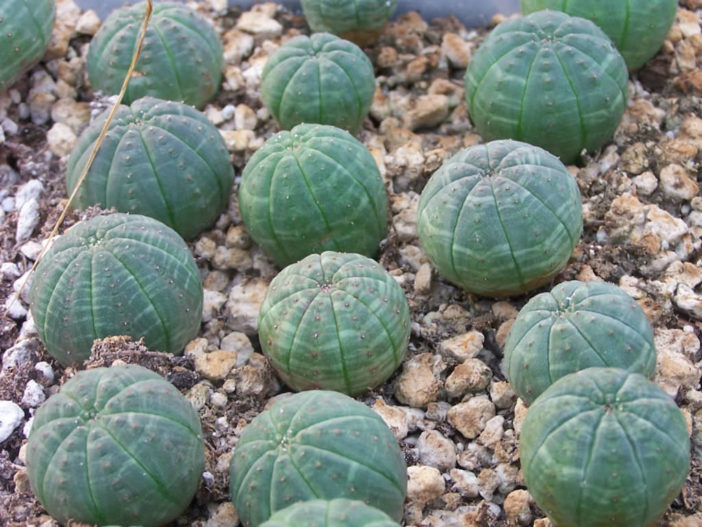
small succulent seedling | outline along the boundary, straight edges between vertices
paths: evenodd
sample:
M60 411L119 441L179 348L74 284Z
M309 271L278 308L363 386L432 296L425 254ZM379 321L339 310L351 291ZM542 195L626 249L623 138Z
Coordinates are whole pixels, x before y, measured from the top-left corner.
M515 392L529 405L556 380L568 374L590 367L616 367L642 374L650 378L655 374L656 353L653 341L653 331L643 311L631 297L615 285L602 282L569 281L558 285L549 292L535 296L523 307L512 326L505 345L505 366L508 379Z
M345 499L323 500L314 499L292 505L275 513L269 520L263 523L260 527L401 527L393 520L388 515L376 508L367 506L363 502Z
M606 34L590 21L547 9L522 18L509 20L497 26L473 55L465 75L467 103L471 118L479 133L487 140L506 138L514 139L540 146L561 158L564 163L572 163L583 149L596 150L612 137L625 109L628 96L628 75L626 63Z
M288 41L269 58L263 70L261 82L261 98L282 129L289 129L300 123L312 123L332 125L355 133L360 127L370 107L375 89L375 80L373 66L362 50L353 43L327 33L317 33L310 37L298 36Z
M205 460L201 426L197 413L175 387L153 372L135 365L91 369L77 374L43 405L35 415L27 446L27 465L31 487L46 510L61 524L120 525L161 526L177 517L188 505L196 491Z
M364 41L380 33L397 8L397 0L301 0L303 12L311 29L316 32L326 32L339 35L343 38L354 41Z
M182 102L198 107L204 106L218 91L223 63L223 48L217 35L207 21L191 9L181 4L170 2L155 3L143 45L142 51L124 97L126 105L146 95ZM91 42L87 57L87 72L93 88L109 94L119 93L133 56L145 15L146 3L141 2L135 5L123 7L114 11L105 21Z
M264 353L285 383L296 390L317 388L340 391L352 396L383 383L402 362L410 335L410 320L408 303L400 286L377 262L358 254L325 252L320 255L314 254L285 268L271 283L259 315L259 336Z
M591 20L607 34L618 48L630 69L638 69L659 50L674 20L678 2L674 0L521 0L522 10L526 14L545 9L551 9L565 12L572 16L582 17Z
M317 498L328 500L343 498L362 501L383 511L396 520L401 519L406 489L406 466L400 449L391 431L380 417L367 406L337 392L313 390L299 393L276 401L268 410L260 414L244 429L232 456L230 470L230 495L244 527L257 527L275 512L298 502Z
M588 368L559 379L539 397L529 409L521 430L520 448L521 468L530 494L555 525L565 527L650 527L679 493L688 473L690 444L684 416L672 399L657 386L641 375L614 368Z
M186 105L145 96L128 106L120 106L109 128L97 156L74 201L76 208L84 208L94 205L129 213L143 214L159 220L175 230L186 239L190 239L213 224L228 204L234 177L225 143L218 131L202 113ZM105 111L81 135L69 161L66 174L67 189L70 194L80 177L109 113Z
M0 36L2 40L0 47L0 93L4 92L19 76L41 59L45 51L49 41L54 23L55 13L55 0L1 0L0 5Z
M465 149L452 157L431 177L420 197L417 222L418 236L427 255L442 276L470 292L496 297L520 294L549 282L566 264L582 232L581 197L575 180L557 158L540 148L514 141L502 140Z
M89 357L93 340L115 335L127 335L137 339L143 337L147 348L179 354L199 330L202 314L203 295L199 271L187 246L176 232L159 222L145 216L116 213L111 215L99 216L78 224L56 240L37 267L31 286L31 311L40 337L48 352L63 365L79 363Z
M347 132L331 126L303 124L288 132L281 132L272 137L251 158L244 169L239 189L239 208L247 229L255 241L282 267L311 254L328 250L359 253L368 256L374 256L386 231L387 196L381 175L373 158L366 147Z

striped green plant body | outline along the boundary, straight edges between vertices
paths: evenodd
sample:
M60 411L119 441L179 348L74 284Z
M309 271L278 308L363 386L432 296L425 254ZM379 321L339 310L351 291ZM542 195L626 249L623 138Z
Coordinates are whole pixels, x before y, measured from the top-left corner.
M431 177L420 197L417 222L418 236L427 255L442 276L470 292L486 296L499 297L521 294L550 281L566 264L582 232L581 197L575 180L557 158L540 148L514 141L500 140L466 149L453 156Z
M406 490L406 466L400 449L391 431L380 417L367 406L337 392L313 390L303 392L278 400L266 411L260 414L245 428L233 453L230 468L230 495L244 527L255 527L269 519L272 514L300 501L343 498L362 501L383 511L397 521L401 518Z
M505 368L508 379L515 392L529 405L556 380L568 374L590 367L615 367L642 374L651 379L655 373L656 357L652 328L643 311L633 299L617 286L603 282L568 281L558 285L550 291L533 297L520 311L511 329L505 344Z
M122 212L147 215L159 220L175 230L186 239L190 239L211 226L228 204L234 178L234 173L224 141L218 131L201 112L184 104L145 96L128 106L120 106L110 126L95 160L74 201L76 208L84 208L95 205L105 208L113 207ZM66 177L68 194L71 193L81 175L109 112L105 111L81 135L68 163Z
M332 126L304 124L272 136L250 159L243 172L238 194L240 211L248 231L256 242L282 267L299 260L310 254L328 250L359 253L368 256L376 255L380 241L386 234L387 197L383 181L373 157L365 146L348 133Z
M369 110L375 89L375 78L372 63L357 45L327 33L315 33L311 37L299 36L288 41L269 58L263 70L261 82L261 98L282 129L289 129L300 123L311 123L332 125L353 132L357 132Z
M523 141L545 148L566 163L575 161L582 150L595 150L611 139L625 110L628 96L628 74L626 64L610 39L591 21L548 10L535 13L523 18L509 20L497 26L488 36L473 56L465 74L466 98L471 118L479 133L487 140L506 138Z
M526 14L545 9L560 10L570 15L590 19L601 28L615 44L625 60L629 69L638 69L659 50L674 20L677 8L677 0L521 0L522 11Z
M9 88L20 75L40 60L44 53L49 41L54 23L55 13L55 0L1 0L0 5L0 34L2 41L0 48L0 94Z
M326 32L341 35L351 31L372 31L382 29L393 14L397 7L397 0L302 0L302 9L309 25L316 32Z
M201 323L203 295L199 271L187 246L175 231L155 220L144 216L116 213L105 216L99 216L78 224L57 240L38 265L31 286L31 310L40 337L48 352L63 365L79 364L89 357L93 340L115 335L127 335L137 339L143 337L147 348L174 353L181 353L186 343L197 334Z
M542 394L529 409L521 430L520 446L521 466L529 493L557 527L652 527L681 489L689 469L689 454L690 444L684 416L672 399L656 385L641 375L614 368L588 368L561 378Z
M27 452L27 465L31 487L47 511L62 524L81 523L95 525L139 525L143 527L160 526L174 519L186 508L196 491L205 460L203 439L198 414L176 388L154 372L135 365L93 369L80 372L70 380L37 411L29 438Z
M409 306L401 287L377 262L361 255L350 253L325 252L311 255L287 267L273 279L261 308L258 325L262 349L284 382L295 390L318 389L336 390L350 395L354 395L375 387L387 380L402 361L409 340L410 330Z
M140 56L124 97L124 102L128 104L146 95L182 102L201 108L218 92L223 64L223 48L218 36L206 20L191 9L181 4L170 2L155 3ZM126 6L116 10L107 18L91 42L87 58L87 72L93 88L112 95L119 92L134 53L145 15L146 1L130 6Z
M297 503L277 512L267 521L263 523L260 527L400 527L398 523L392 520L388 515L376 508L367 506L362 502L348 499L320 500L316 499Z

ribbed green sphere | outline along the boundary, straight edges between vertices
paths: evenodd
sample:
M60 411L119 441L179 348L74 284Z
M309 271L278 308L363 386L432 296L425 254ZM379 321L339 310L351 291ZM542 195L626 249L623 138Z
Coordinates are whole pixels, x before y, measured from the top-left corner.
M375 89L375 78L372 63L357 45L327 33L317 33L310 37L298 36L288 41L269 58L263 70L261 82L261 98L282 129L289 129L301 123L312 123L332 125L355 133L360 127L369 110Z
M218 92L223 64L223 48L218 36L208 22L194 11L182 4L171 2L159 2L154 4L142 51L124 97L126 104L147 95L185 103L201 108ZM133 56L145 15L146 1L131 6L125 6L112 12L91 41L87 57L87 69L90 82L94 90L100 90L108 94L118 94Z
M405 460L394 436L380 416L365 405L343 394L330 391L310 390L280 399L255 418L243 431L232 456L230 468L230 495L244 527L256 527L270 518L273 513L301 501L316 499L331 500L341 498L361 501L384 512L397 521L402 517L407 481Z
M258 326L262 349L283 381L295 390L316 389L328 389L354 395L375 387L387 380L400 364L405 354L410 334L409 306L402 289L383 267L373 260L361 255L350 253L325 252L311 255L287 267L273 279L260 310Z
M0 94L10 87L19 76L41 59L49 42L54 23L55 13L55 0L1 0L0 5L0 34L2 45L0 45Z
M42 505L55 519L64 524L119 525L161 526L176 518L188 505L195 493L205 462L204 444L198 414L174 386L155 373L140 366L127 365L93 369L80 372L61 387L36 413L29 438L27 450L27 466L31 486Z
M89 357L93 340L116 335L127 335L137 339L142 338L149 349L181 354L186 343L197 335L202 317L203 294L199 271L187 246L176 232L156 220L144 216L116 213L105 216L98 216L76 225L55 241L35 270L31 288L31 311L40 337L48 352L64 366L79 364Z
M544 148L568 163L575 161L583 149L590 151L598 149L613 136L626 107L628 95L628 73L625 61L606 34L588 20L549 10L535 13L523 18L507 20L493 30L474 54L465 74L466 99L471 119L480 134L487 140L507 138L523 141Z
M650 378L655 374L656 356L652 328L643 311L633 299L617 286L603 282L590 282L570 281L559 284L549 292L535 296L521 309L511 329L505 344L505 365L507 377L514 390L529 405L556 380L568 374L590 367L616 367L642 374Z
M521 294L549 282L566 264L582 233L582 210L580 193L574 178L557 158L540 148L516 141L502 140L462 150L444 163L430 179L421 194L417 217L418 236L426 254L442 276L466 290L483 296L500 297Z
M281 267L295 262L310 254L331 250L374 256L377 252L379 243L386 233L387 199L384 183L374 160L367 148L347 132L331 126L304 124L272 136L250 159L243 172L238 194L240 212L248 231L252 237Z
M653 527L683 486L690 464L690 443L684 416L673 400L656 385L641 375L614 368L589 368L559 379L539 397L529 409L521 430L520 447L521 467L528 490L538 505L558 527Z
M401 527L394 521L385 513L360 501L344 499L324 500L315 499L297 503L277 512L267 521L263 523L260 527Z
M228 204L234 179L234 173L226 146L219 132L202 113L184 104L145 96L128 106L120 106L109 128L95 160L74 201L74 206L80 209L95 205L105 208L113 207L121 212L147 215L159 220L175 230L187 240L213 225ZM109 113L105 111L81 135L71 155L66 172L67 191L71 193L80 177Z
M545 9L551 9L565 12L572 16L582 17L591 20L607 34L617 47L630 69L638 69L659 50L674 20L678 2L674 0L521 0L522 11L526 14Z
M398 0L302 0L302 9L309 25L314 32L326 32L338 35L344 35L350 32L369 32L381 30L396 10Z

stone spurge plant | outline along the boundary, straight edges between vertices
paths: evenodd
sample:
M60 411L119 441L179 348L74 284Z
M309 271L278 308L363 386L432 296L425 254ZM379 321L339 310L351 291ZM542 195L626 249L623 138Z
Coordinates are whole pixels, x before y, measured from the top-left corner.
M543 149L519 142L503 140L465 149L451 158L431 177L420 197L417 218L418 236L427 255L442 276L468 291L481 295L498 297L520 294L549 282L566 264L582 232L581 198L576 182L561 162Z
M583 149L596 150L612 137L625 110L628 96L628 74L625 62L607 35L591 21L554 11L540 11L523 18L513 19L500 24L488 36L473 56L465 74L466 99L471 118L479 133L487 140L506 138L523 141L542 147L561 158L564 163L572 163Z
M368 256L374 256L386 231L387 198L383 181L373 158L365 146L348 133L332 126L302 124L287 132L281 132L272 137L251 157L243 172L238 194L241 216L251 237L282 267L311 254L328 250L359 253Z
M402 361L410 336L410 320L408 303L400 286L377 262L357 254L325 252L320 255L314 254L285 268L271 283L259 315L259 337L264 353L271 361L278 374L287 385L297 390L316 388L334 390L354 395L377 386L386 380Z
M337 392L313 390L299 393L277 401L267 410L258 415L244 430L233 453L230 469L230 495L244 527L255 527L266 521L274 513L298 502L318 498L328 500L343 498L362 501L383 511L395 520L401 519L406 489L406 466L400 449L391 431L380 417L367 406Z
M568 374L590 367L617 367L651 377L655 374L656 358L652 328L643 311L631 297L615 285L602 282L569 281L559 284L549 292L535 296L523 307L512 326L505 344L505 368L508 379L515 392L529 405L556 380Z
M622 55L630 69L638 69L659 50L674 20L678 2L674 0L521 0L522 10L526 14L545 9L559 10L574 16L590 19L611 38Z
M55 0L3 0L0 4L0 34L2 41L0 48L0 93L4 92L25 71L41 59L49 42L55 18Z
M310 37L298 36L288 41L269 58L263 70L261 81L261 98L282 129L289 129L301 123L312 123L332 125L355 133L360 127L370 107L375 89L375 80L373 66L362 50L354 44L327 33L317 33Z
M202 113L187 105L145 96L128 106L120 106L110 126L95 160L73 203L78 209L96 205L106 208L113 207L119 211L146 215L157 219L175 230L186 239L190 239L213 224L228 204L234 178L234 174L225 144L219 132ZM81 135L68 163L66 178L68 194L74 189L107 118L108 111L97 118Z
M44 507L56 520L66 524L78 522L94 525L137 525L148 527L164 525L182 512L195 494L205 461L203 437L197 412L175 387L153 372L139 366L131 365L92 369L79 373L69 381L36 412L29 438L27 450L27 464L31 487Z
M135 73L130 80L123 102L127 104L146 95L182 102L198 107L204 106L218 91L223 63L223 48L218 36L207 22L193 10L181 4L170 2L154 3L153 12ZM105 21L91 42L87 57L87 72L93 88L112 95L119 92L134 53L144 17L146 2L141 2L132 6L125 6L114 11Z
M672 399L654 384L641 375L614 368L589 368L559 379L539 397L529 409L521 430L520 448L521 466L528 491L557 527L651 527L680 491L689 469L689 441L685 418Z
M48 352L64 366L79 363L89 357L93 340L113 335L129 335L136 339L143 337L147 348L179 354L187 342L197 334L202 316L203 293L199 271L187 246L175 231L155 220L142 216L116 213L108 216L98 216L76 225L57 240L38 265L31 286L31 311L40 337Z
M379 33L396 10L398 0L301 0L303 12L311 29L316 32L326 32L335 34L354 41L365 34Z
M363 502L345 499L328 500L311 500L297 503L277 512L267 521L263 523L260 527L399 527L399 524L394 521L385 513L375 508L367 506Z

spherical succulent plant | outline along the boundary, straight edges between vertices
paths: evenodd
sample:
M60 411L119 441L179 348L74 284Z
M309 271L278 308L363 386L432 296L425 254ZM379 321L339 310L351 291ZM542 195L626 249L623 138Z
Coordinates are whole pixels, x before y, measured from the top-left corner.
M243 172L238 194L240 211L248 231L256 242L282 267L311 254L329 250L358 253L369 256L374 256L386 231L387 197L382 178L372 156L365 146L348 133L333 126L302 124L289 131L281 132L270 138L250 159Z
M263 523L260 527L400 527L398 523L392 520L388 515L376 508L367 506L362 501L344 499L324 500L315 499L297 503L277 512L267 521Z
M2 35L2 44L0 48L0 93L4 92L20 75L40 60L44 53L49 41L54 23L55 13L55 0L3 0L0 4L0 35Z
M529 409L521 430L520 449L521 465L528 491L556 526L563 527L648 527L656 524L656 520L680 491L689 468L689 442L685 418L672 399L642 375L614 368L588 368L561 378L542 394Z
M559 284L549 292L535 296L523 307L511 328L505 346L505 366L508 379L515 392L530 405L554 381L568 374L590 367L615 367L642 374L650 378L655 374L656 352L653 341L653 331L643 311L631 297L615 285L602 282L569 281Z
M377 262L358 254L325 252L311 255L287 267L272 280L259 315L259 336L264 353L285 383L296 390L316 388L340 391L350 395L354 395L382 384L401 363L409 340L410 328L409 307L401 287Z
M146 347L156 350L180 354L187 342L196 335L201 323L203 295L199 271L187 246L176 232L159 222L145 216L116 213L108 216L98 216L78 224L56 240L37 267L31 286L31 311L40 337L48 352L63 365L79 363L89 357L93 340L113 335L127 335L144 339Z
M387 22L394 13L397 7L397 0L301 0L303 12L311 29L316 32L326 32L339 35L346 39L354 41L365 40L364 36L369 34L374 35L381 32Z
M589 19L599 26L616 45L630 69L638 69L659 50L674 20L677 7L677 0L521 0L522 10L526 14L545 9L564 11L570 15Z
M493 30L473 56L466 72L466 98L471 118L479 133L486 139L510 138L541 146L568 163L573 162L583 149L595 150L611 138L623 115L628 97L628 74L625 62L609 38L591 21L547 9L525 17L506 21Z
M124 97L125 104L147 95L181 102L198 107L204 106L218 91L223 63L223 48L217 35L207 21L191 9L181 4L170 2L155 3L140 56ZM94 89L110 94L119 93L133 56L144 19L146 3L141 2L132 6L126 6L116 10L107 18L91 42L87 57L87 68L89 79Z
M497 297L519 294L549 282L566 264L582 232L581 198L576 182L561 162L543 149L515 141L502 140L465 149L452 157L432 176L422 192L418 208L417 223L418 236L427 255L442 276L470 292L482 295Z
M147 527L163 525L176 517L185 509L195 493L204 465L204 446L198 414L176 388L154 372L135 365L93 369L80 372L70 380L37 411L29 438L27 452L28 475L32 489L48 512L61 523L71 524L77 522L94 525L138 525Z
M396 520L401 517L406 490L406 468L403 456L391 431L380 417L367 406L337 392L312 390L303 392L278 400L266 411L260 414L245 428L233 453L230 469L230 494L243 525L247 527L258 526L275 512L298 502L317 498L328 500L343 498L362 501L383 511Z
M375 80L373 67L370 61L359 47L352 43L327 33L317 33L310 37L298 36L288 41L269 58L263 70L261 82L261 99L282 128L289 129L300 123L312 123L332 125L355 133L360 127L370 107L375 89Z
M175 230L186 239L190 239L213 224L228 204L234 177L225 143L218 131L202 113L184 104L144 96L129 106L120 106L110 126L95 160L74 201L76 208L84 208L94 205L113 207L119 211L146 215L159 220ZM105 112L82 133L68 163L66 175L68 193L72 192L85 166L109 112Z

